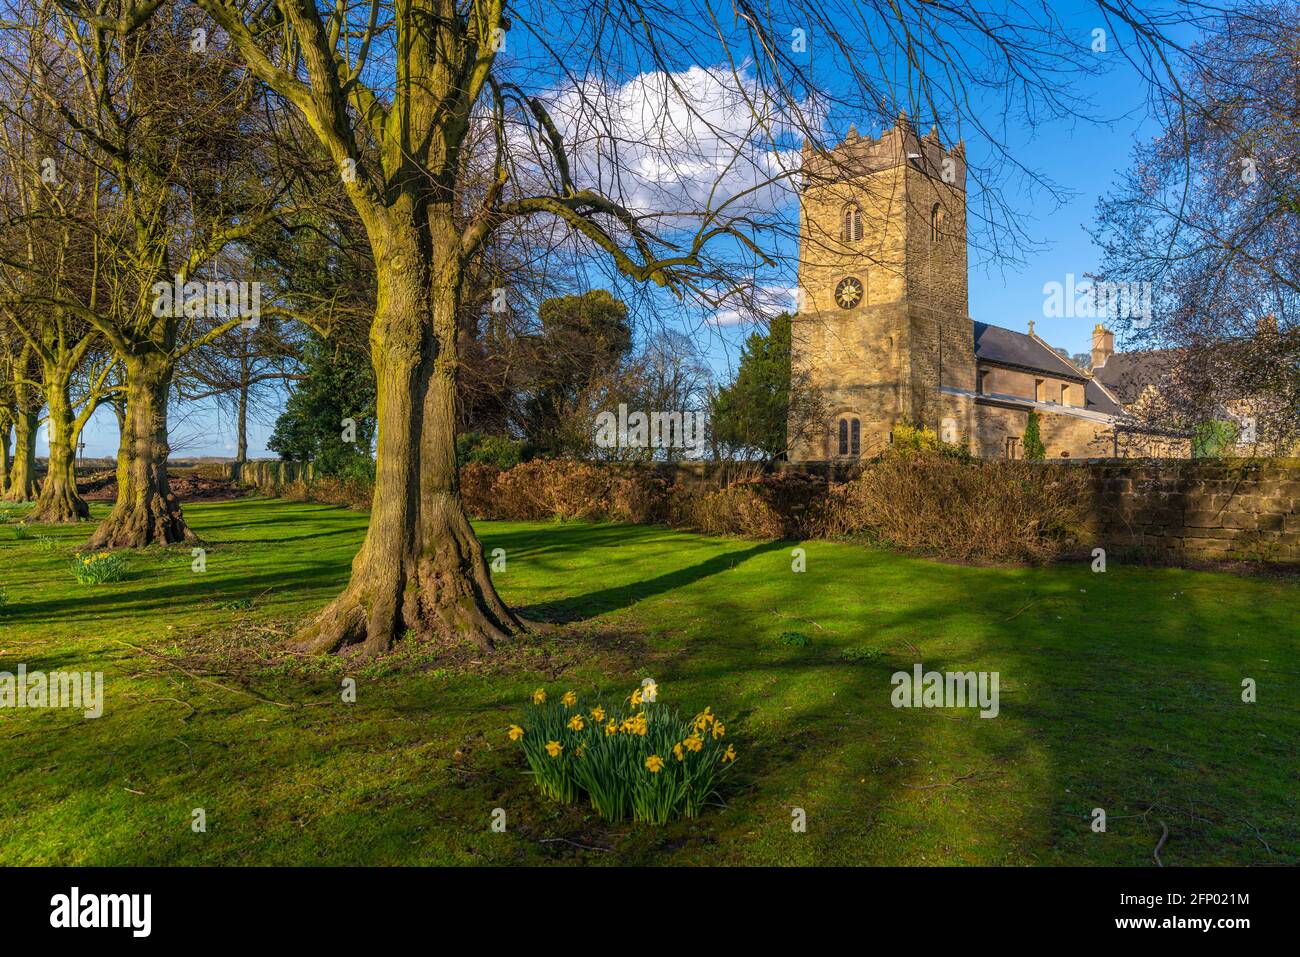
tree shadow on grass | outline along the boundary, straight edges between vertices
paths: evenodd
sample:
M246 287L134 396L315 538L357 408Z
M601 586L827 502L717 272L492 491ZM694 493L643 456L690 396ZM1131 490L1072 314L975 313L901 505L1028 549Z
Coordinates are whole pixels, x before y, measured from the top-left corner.
M769 804L783 791L822 823L798 844L773 837L791 856L783 862L900 863L883 835L868 839L863 830L879 826L925 855L924 863L1090 863L1149 865L1164 822L1174 837L1165 848L1165 863L1281 863L1297 845L1296 798L1285 786L1284 743L1296 716L1240 705L1236 683L1249 668L1270 677L1276 691L1287 685L1275 662L1289 660L1277 632L1287 613L1239 582L1183 579L1178 572L1156 569L1098 579L1083 567L1058 566L1026 581L994 570L935 570L929 586L897 597L863 634L892 647L886 660L853 666L809 652L789 652L797 667L771 662L773 650L757 642L738 673L733 646L721 657L712 649L688 646L655 675L667 682L716 690L733 674L744 677L726 692L742 729L753 715L766 716L760 748L738 777L752 805ZM995 720L953 710L899 710L887 706L892 670L910 671L914 662L931 671L988 671L1001 673L1001 711ZM738 620L754 609L713 597L697 605L705 620ZM1107 836L1092 833L1090 811L1099 805L1112 817ZM801 590L787 587L777 599L788 610L801 611ZM743 821L757 813L767 834L773 809L754 806L740 814ZM961 603L939 599L955 583L967 593ZM803 698L786 689L803 678Z
M475 521L474 525L479 538L486 545L504 548L510 557L528 557L541 554L561 554L572 551L606 547L644 546L658 542L668 544L682 539L683 534L663 527L608 523L596 524L574 522L530 523L524 528L519 527L520 523L499 523L487 521Z
M198 602L234 592L241 594L265 588L341 587L347 581L347 566L330 561L303 568L289 578L281 570L235 577L214 579L194 574L144 587L128 580L132 588L91 593L42 601L15 603L5 624L34 625L165 612L170 608L181 607L189 611Z
M784 548L786 543L774 541L759 543L743 551L725 553L687 567L677 568L655 577L623 585L615 586L557 601L518 606L516 611L528 618L537 618L554 623L568 623L585 620L628 607L636 603L695 583L710 576L731 570L740 564L759 555Z
M279 544L326 538L343 535L358 536L358 530L351 527L344 527L335 529L315 532L299 535L287 535L254 539L230 538L212 538L206 539L211 545L240 545L268 543Z
M233 531L269 526L291 528L305 519L314 522L332 521L360 535L364 534L366 522L358 520L365 517L339 506L315 505L308 503L295 503L292 511L277 500L268 500L266 510L272 511L269 516L245 519L236 516L233 509L224 509L219 505L205 505L203 511L195 513L191 523L200 529L221 528ZM274 542L279 540L272 536L259 536L257 541Z

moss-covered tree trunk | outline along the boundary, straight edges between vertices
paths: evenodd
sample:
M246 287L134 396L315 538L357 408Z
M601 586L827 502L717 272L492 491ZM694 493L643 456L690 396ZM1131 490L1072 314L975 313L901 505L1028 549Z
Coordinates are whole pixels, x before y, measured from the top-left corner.
M488 648L518 625L494 591L481 549L460 504L455 455L455 312L459 283L449 288L446 275L432 284L424 263L430 262L417 229L390 230L377 245L378 306L371 332L371 351L376 380L378 444L374 495L367 536L353 563L349 586L298 636L303 649L327 653L360 644L363 657L382 654L403 634L449 643L469 641ZM431 336L431 315L449 317L451 352L447 352L442 335ZM447 264L454 279L461 268L454 253L432 261Z
M417 238L409 234L386 235L376 258L378 279L376 315L369 332L376 385L377 446L376 473L370 519L365 539L354 560L348 585L298 637L308 651L330 652L360 643L365 656L380 654L409 629L418 629L421 616L417 579L416 532L418 517L418 446L421 410L420 400L428 374L428 357L422 319L424 293L427 287Z
M7 491L9 478L10 462L10 449L12 437L12 414L10 410L0 408L0 498Z
M47 472L34 508L29 517L30 521L52 523L75 523L89 518L89 507L77 492L75 469L75 448L77 433L70 395L71 370L58 363L46 362L44 366L44 383L48 414L49 456Z
M426 612L437 632L447 638L468 637L487 650L522 626L496 592L481 545L468 520L461 500L455 442L457 429L456 403L458 370L460 364L458 326L463 275L453 256L433 258L440 267L434 278L430 313L437 346L431 376L425 395L421 442L421 566L421 591L426 603ZM444 243L455 248L449 216L444 222L434 218L435 241L441 226Z
M126 411L127 405L125 396L119 396L112 401L112 406L119 430L120 441L116 457L116 463L115 467L118 475L120 477L127 455L128 444L126 440L128 423Z
M169 358L151 353L145 357L133 356L124 363L126 376L126 412L119 450L117 474L117 497L112 511L91 537L88 548L141 547L152 544L170 544L196 539L185 522L180 505L169 487L167 471L168 444L167 431L167 404L172 368Z
M455 455L455 398L458 304L466 266L489 234L493 218L459 223L465 204L466 142L472 130L475 105L488 84L496 46L487 39L505 31L504 4L416 1L396 11L391 23L395 78L386 97L374 97L326 38L313 8L283 5L278 8L300 44L302 71L292 75L273 63L259 46L260 20L254 31L242 13L228 4L199 0L200 6L225 28L255 74L299 108L335 162L359 174L345 179L345 188L366 230L375 266L377 305L369 335L376 384L377 451L375 488L369 526L346 588L299 636L303 648L325 653L359 645L364 656L382 653L404 634L488 647L518 626L492 587L483 555L461 505ZM357 142L376 139L377 157L358 160ZM387 100L373 109L357 104ZM499 201L500 179L491 193Z
M38 413L18 408L14 414L14 433L15 437L13 458L9 468L9 480L4 496L6 501L17 502L28 502L37 498L35 447L39 422Z

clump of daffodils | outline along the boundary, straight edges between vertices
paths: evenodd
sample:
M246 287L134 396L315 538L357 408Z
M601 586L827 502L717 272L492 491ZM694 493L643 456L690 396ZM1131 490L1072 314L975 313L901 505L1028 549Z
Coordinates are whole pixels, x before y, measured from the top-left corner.
M79 554L71 561L71 569L76 580L82 584L99 584L121 580L126 568L126 558L120 553L102 551L91 554Z
M566 804L585 794L595 811L608 821L632 820L660 824L679 817L695 818L717 792L718 782L738 757L724 723L709 708L687 719L660 703L658 684L648 679L617 706L601 700L584 701L576 691L566 691L555 700L543 687L534 691L522 723L509 725L505 736L521 746L537 786L546 796Z

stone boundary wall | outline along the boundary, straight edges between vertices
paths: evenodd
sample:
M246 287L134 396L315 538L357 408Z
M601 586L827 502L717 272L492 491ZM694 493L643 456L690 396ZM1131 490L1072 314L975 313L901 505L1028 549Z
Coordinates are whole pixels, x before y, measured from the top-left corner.
M1137 553L1159 562L1242 560L1273 563L1300 563L1300 459L1257 459L1253 460L1083 460L1075 463L1045 462L1039 467L1085 469L1091 474L1090 499L1086 504L1082 546L1100 547L1116 553ZM751 463L683 462L650 464L649 468L660 478L674 485L714 489L763 472ZM228 465L224 477L236 479L274 495L284 483L313 480L311 465L260 460L247 463L238 477ZM853 480L862 470L858 465L782 463L778 470L835 483Z
M1300 563L1300 459L1153 460L1086 460L1075 463L1045 462L1043 468L1084 468L1091 474L1091 497L1087 510L1087 530L1095 545L1119 552L1139 552L1162 562L1243 560L1272 563ZM853 467L786 465L783 469L813 474L833 482L849 480L857 475ZM698 468L694 462L676 468Z
M1161 561L1206 560L1214 561L1235 560L1292 563L1300 562L1300 459L1218 460L1213 461L1101 462L1069 467L1085 467L1093 474L1091 511L1098 544L1109 549L1142 551Z

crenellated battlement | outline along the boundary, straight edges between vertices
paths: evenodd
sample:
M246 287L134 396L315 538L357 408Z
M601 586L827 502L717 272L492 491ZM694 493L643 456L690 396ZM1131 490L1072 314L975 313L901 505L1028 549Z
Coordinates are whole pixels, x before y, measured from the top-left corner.
M964 140L949 149L945 147L935 127L921 137L905 112L901 112L892 127L877 137L863 137L852 124L844 140L829 150L818 149L805 142L802 155L804 171L811 185L822 179L841 180L891 169L906 164L928 175L961 189L965 190L966 168Z

